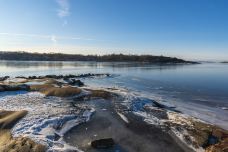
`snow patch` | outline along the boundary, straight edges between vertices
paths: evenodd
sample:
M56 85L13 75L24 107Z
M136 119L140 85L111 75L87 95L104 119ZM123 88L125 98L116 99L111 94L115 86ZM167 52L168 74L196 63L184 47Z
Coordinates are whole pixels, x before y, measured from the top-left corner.
M27 81L27 79L21 78L9 78L5 80L4 83L22 83Z
M37 142L46 145L48 148L47 152L80 151L77 147L73 147L69 145L64 141L62 137L67 131L81 123L89 121L91 116L95 111L95 109L87 106L88 105L83 105L75 107L71 105L73 104L67 99L55 97L46 97L42 94L37 92L27 92L15 91L9 92L0 93L0 99L1 109L6 110L16 110L14 111L22 110L27 110L28 114L15 125L12 131L13 136L16 137L21 136L28 137Z
M123 120L127 123L129 123L129 121L127 117L122 114L118 112L117 113L121 118Z

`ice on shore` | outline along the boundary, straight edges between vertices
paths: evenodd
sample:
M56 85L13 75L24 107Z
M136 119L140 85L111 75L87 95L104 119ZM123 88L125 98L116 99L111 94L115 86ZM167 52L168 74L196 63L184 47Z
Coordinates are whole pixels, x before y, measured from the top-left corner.
M167 128L169 128L170 135L174 138L180 140L185 146L190 148L192 150L198 152L202 152L204 148L200 147L194 147L194 145L186 142L185 137L187 136L192 139L190 141L194 141L193 137L189 134L185 128L184 129L185 126L192 127L192 124L190 120L195 121L202 121L200 120L192 117L186 114L180 113L175 109L175 107L170 104L163 105L162 103L158 102L146 97L142 96L139 95L131 91L129 92L125 91L123 92L115 91L115 93L117 93L121 96L123 101L119 103L126 107L128 112L129 111L130 111L136 115L141 117L146 123L156 126L162 129L167 132ZM124 114L124 113L119 116L123 119L127 118ZM184 127L178 130L175 126L182 126Z
M67 131L81 123L89 121L90 117L94 113L95 109L86 105L81 105L80 108L72 106L71 101L62 98L54 97L46 97L42 94L37 92L23 92L17 91L19 92L8 92L0 93L0 103L1 105L0 109L5 110L13 110L17 111L20 110L27 110L28 114L15 125L12 131L13 136L16 137L21 136L28 137L37 142L45 145L48 147L48 151L52 152L65 151L81 151L77 147L73 147L69 145L64 141L62 137Z
M121 117L121 118L124 122L129 123L129 121L127 117L119 112L116 113Z
M9 78L5 80L4 83L23 83L27 81L27 79L21 78Z

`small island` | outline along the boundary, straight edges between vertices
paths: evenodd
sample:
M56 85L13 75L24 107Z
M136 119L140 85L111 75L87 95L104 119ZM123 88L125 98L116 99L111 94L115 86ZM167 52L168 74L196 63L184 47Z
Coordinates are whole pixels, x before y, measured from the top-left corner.
M52 53L39 53L19 52L6 52L2 51L1 53L0 51L0 60L8 60L29 61L84 61L105 62L142 62L158 64L196 64L199 62L187 61L173 57L160 56L148 55L134 55L128 54L130 55L120 54L99 55L90 55L72 54Z
M222 61L224 62L220 62L223 63L228 64L228 61Z

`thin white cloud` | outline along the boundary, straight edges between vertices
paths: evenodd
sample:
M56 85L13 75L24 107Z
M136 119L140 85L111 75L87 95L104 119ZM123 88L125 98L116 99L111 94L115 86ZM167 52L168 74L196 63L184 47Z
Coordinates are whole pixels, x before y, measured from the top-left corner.
M0 35L10 36L25 37L39 38L42 39L48 39L53 42L56 43L58 39L59 40L80 40L91 41L96 39L87 38L77 37L68 37L64 36L48 35L43 35L33 34L29 34L13 33L0 33Z
M0 33L0 35L13 36L26 37L31 37L42 38L46 38L47 39L51 37L48 35L44 35L30 34L23 34L19 33L21 34L17 33Z
M53 43L57 43L57 40L55 35L53 35L51 36L51 40Z
M59 6L58 10L57 11L57 15L61 18L62 18L66 17L70 15L70 5L68 0L56 0L56 1Z

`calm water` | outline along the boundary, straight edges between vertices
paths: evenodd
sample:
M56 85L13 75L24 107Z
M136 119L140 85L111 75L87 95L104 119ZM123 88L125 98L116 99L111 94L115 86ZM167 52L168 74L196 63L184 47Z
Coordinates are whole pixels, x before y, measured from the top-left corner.
M110 63L82 62L34 62L4 61L0 61L0 76L27 76L31 75L62 74L71 74L94 73L106 73L115 74L115 77L102 79L85 79L86 83L90 85L95 85L103 87L116 87L125 88L132 92L136 95L143 96L176 106L178 109L194 116L199 117L209 122L218 124L224 127L228 126L228 111L224 110L228 105L228 64L221 64L217 63L193 65L175 65L163 66L146 64L132 63Z

